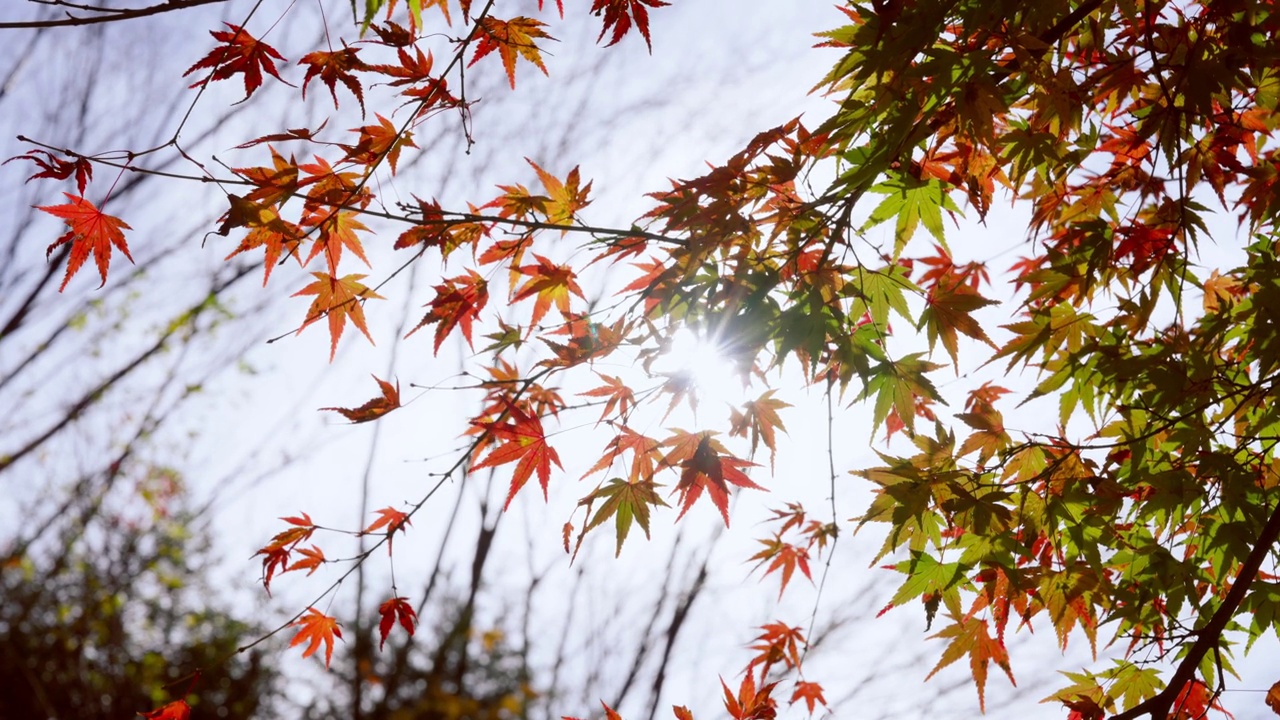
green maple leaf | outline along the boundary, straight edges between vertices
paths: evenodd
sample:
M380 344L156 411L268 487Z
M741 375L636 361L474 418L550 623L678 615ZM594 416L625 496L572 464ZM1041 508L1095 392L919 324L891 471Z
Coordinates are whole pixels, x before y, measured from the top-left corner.
M947 194L946 186L938 179L921 180L902 173L897 173L888 180L869 188L870 192L886 195L861 228L865 230L895 218L895 241L893 257L897 258L910 240L921 223L938 242L946 248L945 234L942 222L942 210L959 214L959 209Z
M619 555L633 522L637 523L648 538L650 534L649 522L651 506L668 506L657 493L658 485L650 479L631 483L621 478L613 478L580 501L579 506L586 506L589 512L593 504L599 500L604 501L582 530L583 534L600 525L611 517L615 519L616 535L616 549L615 556Z

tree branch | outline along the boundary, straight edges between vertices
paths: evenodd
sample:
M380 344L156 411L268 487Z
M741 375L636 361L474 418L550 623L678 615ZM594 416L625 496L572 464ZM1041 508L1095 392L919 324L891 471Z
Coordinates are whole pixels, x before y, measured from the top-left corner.
M1221 604L1204 627L1196 631L1197 639L1179 665L1163 691L1151 698L1122 713L1112 716L1111 720L1133 720L1145 714L1154 720L1164 720L1168 717L1173 704L1187 682L1191 680L1204 657L1211 650L1216 649L1223 632L1243 601L1264 560L1280 538L1280 503L1279 501L1259 535L1257 543L1243 563L1235 582Z
M208 4L225 2L228 0L167 0L162 3L145 7L133 9L109 10L105 8L83 8L95 12L110 13L96 16L75 16L68 13L67 17L49 20L41 20L0 22L0 29L22 29L73 26L113 22L134 19Z

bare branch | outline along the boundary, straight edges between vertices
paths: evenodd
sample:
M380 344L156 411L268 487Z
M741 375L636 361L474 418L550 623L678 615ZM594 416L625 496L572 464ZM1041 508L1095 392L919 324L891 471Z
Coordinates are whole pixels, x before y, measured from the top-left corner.
M23 29L74 26L129 20L203 5L224 2L228 0L166 0L166 2L141 8L127 9L111 9L60 2L51 2L46 4L65 6L89 12L104 13L96 16L78 16L67 13L67 17L49 20L18 21L0 22L0 29Z

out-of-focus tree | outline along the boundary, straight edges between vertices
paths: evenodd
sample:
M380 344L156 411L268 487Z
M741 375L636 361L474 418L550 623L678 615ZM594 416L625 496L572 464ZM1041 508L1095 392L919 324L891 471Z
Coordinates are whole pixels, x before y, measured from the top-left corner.
M198 520L193 514L180 476L169 468L132 463L115 480L135 492L137 502L121 505L118 499L68 492L66 514L41 542L9 549L0 577L0 718L115 718L130 717L139 709L186 697L195 719L266 717L278 714L281 689L275 665L261 650L240 654L236 650L262 634L263 626L210 591L208 539L200 539ZM202 668L201 677L180 677L178 668Z

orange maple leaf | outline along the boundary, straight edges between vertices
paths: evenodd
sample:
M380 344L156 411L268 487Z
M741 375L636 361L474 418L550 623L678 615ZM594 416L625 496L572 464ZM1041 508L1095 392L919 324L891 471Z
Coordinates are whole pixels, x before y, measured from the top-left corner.
M293 568L289 567L290 553L299 544L309 539L316 529L316 526L305 511L300 516L283 517L281 519L294 526L278 533L273 537L272 541L254 554L263 556L264 589L270 594L270 582L276 571L286 572Z
M571 293L585 299L581 289L577 283L575 273L567 266L556 265L548 259L535 253L534 257L538 263L519 267L519 272L530 277L515 293L512 299L515 302L537 295L532 313L531 324L536 324L544 317L553 302L565 317L570 316L569 303Z
M311 79L318 77L329 89L336 109L339 105L336 95L336 83L340 81L355 95L361 107L362 115L365 111L361 83L354 77L353 72L369 69L357 54L360 49L348 47L344 44L343 50L333 51L316 51L308 54L300 59L299 64L308 66L302 85L302 93L304 101L307 87Z
M507 499L504 505L504 511L519 490L536 471L546 499L551 463L563 468L556 450L547 443L542 425L538 416L524 411L516 404L507 402L507 414L511 421L504 423L493 422L473 423L476 427L483 429L502 442L487 457L471 466L472 471L513 462L517 463Z
M405 597L395 597L381 604L379 611L381 617L379 625L381 651L392 628L397 621L408 633L411 638L414 634L417 617L416 613Z
M766 546L748 560L757 560L756 569L768 561L770 563L763 574L767 576L775 571L781 570L781 586L779 592L779 598L783 594L795 570L799 568L804 575L812 581L809 565L809 555L807 549L782 541L780 535L769 539L760 539L756 541Z
M279 75L273 60L285 61L284 57L271 46L254 38L243 27L223 22L229 30L209 32L221 44L195 63L184 73L184 77L200 69L210 69L210 74L188 86L194 88L208 82L229 79L237 74L242 74L247 99L262 83L262 70L288 85Z
M999 637L990 637L988 620L974 617L963 617L929 638L945 638L951 640L938 663L925 679L931 678L940 670L963 656L968 655L970 659L970 667L978 692L980 710L985 711L985 687L990 662L995 662L1006 674L1012 683L1017 685L1011 670L1007 649Z
M191 710L189 704L184 700L180 699L169 703L155 710L148 712L139 712L138 715L149 720L187 720L190 716Z
M400 154L404 147L417 148L412 133L406 130L403 134L385 117L380 114L374 113L380 123L367 125L351 130L361 135L355 146L342 146L348 151L345 159L364 165L372 165L385 156L394 176Z
M606 453L581 477L585 478L595 472L609 468L615 460L625 452L631 452L633 456L629 477L633 482L651 478L662 455L660 451L661 444L656 440L638 433L624 425L615 425L619 433L606 445Z
M753 456L761 440L770 451L771 465L776 454L775 429L787 432L777 411L792 405L774 398L774 390L769 390L755 400L744 403L740 412L736 407L731 410L731 429L729 434L746 437L750 431L751 449Z
M789 626L780 622L773 622L761 626L762 634L756 637L757 644L752 645L751 649L759 651L757 655L749 662L747 672L753 671L757 665L770 665L780 662L785 663L788 669L798 667L801 661L800 648L807 645L801 628Z
M597 421L597 425L607 417L616 409L619 416L625 417L629 408L635 404L634 392L624 381L617 377L597 372L596 374L607 384L577 394L581 396L607 398L600 420Z
M284 572L296 571L305 569L309 571L306 575L310 576L324 563L328 561L319 547L312 545L308 548L303 548L299 549L300 554L304 555L304 559L295 562L287 567Z
M300 164L297 168L308 176L297 184L301 186L311 186L305 198L303 212L305 216L319 215L323 217L330 215L334 206L343 206L365 208L374 198L368 189L360 187L361 177L360 173L349 171L340 171L331 166L327 160L319 156L315 156L316 163Z
M575 214L590 203L589 194L593 183L588 182L585 187L580 187L580 175L578 167L574 167L568 174L563 182L526 157L526 162L533 167L547 193L547 201L542 210L548 224L567 225L572 224Z
M764 720L776 717L776 703L770 695L777 683L768 683L757 689L754 674L750 672L745 674L736 696L721 678L722 686L725 698L725 707L731 717L737 720Z
M53 206L36 206L41 210L62 219L70 229L47 248L47 257L58 247L69 242L71 246L65 277L58 290L63 291L70 280L92 253L102 281L99 287L105 285L113 244L133 263L132 258L122 231L133 228L118 218L104 213L83 197L63 192L70 202L66 204Z
M225 234L233 227L246 227L250 230L235 250L228 254L224 260L228 260L237 255L260 247L264 249L264 275L263 286L265 287L272 271L279 262L282 254L302 262L298 252L303 232L296 225L282 219L276 209L268 204L259 204L247 198L241 198L235 195L227 195L232 207L223 218L223 224L217 234Z
M234 168L234 172L257 187L244 198L251 201L260 202L266 205L277 206L297 192L299 185L299 169L293 156L287 159L269 145L273 163L272 167L258 166L254 167Z
M364 253L362 244L356 234L357 230L366 232L370 229L358 220L356 213L344 210L303 218L304 224L313 225L318 218L319 233L305 262L309 262L324 251L330 274L336 273L344 245L369 267L369 263Z
M815 711L815 704L820 703L824 706L828 705L823 695L823 689L820 684L806 681L797 681L790 703L793 704L802 699L805 701L810 715Z
M372 534L384 528L388 541L388 553L391 554L392 544L392 535L398 530L404 533L406 525L411 525L411 520L408 514L390 507L386 507L376 511L380 517L363 530L360 534Z
M290 648L305 642L310 643L303 653L303 658L309 657L317 651L322 643L325 647L325 659L326 669L330 664L335 638L342 638L340 626L336 619L321 613L312 607L308 607L306 615L292 623L300 629L290 643Z
M542 61L540 52L535 43L535 39L555 40L542 29L546 24L535 19L519 16L506 21L484 15L479 22L479 30L475 53L468 66L472 66L478 61L495 50L499 52L508 77L511 88L515 89L515 67L518 56L535 65L546 75L547 71Z
M345 327L345 320L349 317L359 330L373 343L364 318L362 302L367 299L383 299L380 295L358 281L367 276L360 274L350 274L339 279L322 272L313 272L314 282L292 296L316 295L304 322L298 329L298 333L322 317L328 316L331 339L331 362L336 352L336 347Z
M374 398L355 408L326 407L321 410L338 412L354 424L366 422L376 419L400 407L400 395L399 384L393 385L389 382L373 376L382 391L382 396Z

